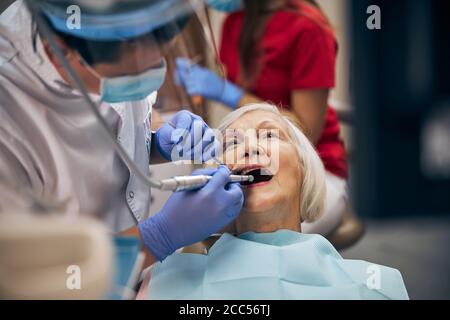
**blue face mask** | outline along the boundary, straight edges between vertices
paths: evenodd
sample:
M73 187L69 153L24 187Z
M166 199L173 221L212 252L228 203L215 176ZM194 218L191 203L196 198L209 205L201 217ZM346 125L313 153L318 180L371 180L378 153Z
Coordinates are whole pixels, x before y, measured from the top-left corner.
M241 9L242 9L242 0L208 0L208 5L216 10L229 13L237 11Z
M166 73L166 65L165 60L163 60L161 66L156 68L152 68L138 75L109 78L101 78L101 82L100 93L102 101L110 103L125 102L142 100L161 87L164 81Z
M101 100L108 103L117 103L142 100L161 87L164 81L166 73L166 63L163 59L161 66L156 68L152 68L138 75L134 75L117 77L112 78L100 77L101 80L100 91Z

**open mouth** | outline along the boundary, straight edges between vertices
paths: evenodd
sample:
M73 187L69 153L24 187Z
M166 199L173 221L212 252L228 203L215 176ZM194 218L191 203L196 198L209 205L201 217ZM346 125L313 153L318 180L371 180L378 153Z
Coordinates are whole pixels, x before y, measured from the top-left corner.
M259 169L255 169L248 171L243 171L239 174L250 175L254 177L254 178L252 182L241 182L241 185L251 185L263 182L265 182L269 181L273 178L273 174L268 170L264 168L257 168Z

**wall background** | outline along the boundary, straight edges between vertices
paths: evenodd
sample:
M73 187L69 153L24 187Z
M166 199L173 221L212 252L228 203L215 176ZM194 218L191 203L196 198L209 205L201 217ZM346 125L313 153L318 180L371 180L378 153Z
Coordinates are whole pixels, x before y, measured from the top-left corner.
M340 105L334 107L339 108L351 105L350 90L350 61L349 24L350 20L347 11L349 0L317 0L323 10L329 19L335 31L339 47L338 57L337 61L336 86L331 95L331 98L338 101Z

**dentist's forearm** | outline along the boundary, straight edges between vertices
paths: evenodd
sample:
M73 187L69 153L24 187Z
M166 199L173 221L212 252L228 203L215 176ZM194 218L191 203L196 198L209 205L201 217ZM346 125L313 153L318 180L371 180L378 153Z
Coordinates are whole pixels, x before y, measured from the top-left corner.
M144 268L150 266L159 260L147 249L147 248L144 244L140 232L138 232L138 237L142 244L142 249L145 254L144 267Z
M141 248L145 255L144 266L143 264L143 269L157 262L157 258L149 251L143 243L143 241L141 235L137 226L135 226L120 233L120 235L125 236L134 236L138 237L141 243Z

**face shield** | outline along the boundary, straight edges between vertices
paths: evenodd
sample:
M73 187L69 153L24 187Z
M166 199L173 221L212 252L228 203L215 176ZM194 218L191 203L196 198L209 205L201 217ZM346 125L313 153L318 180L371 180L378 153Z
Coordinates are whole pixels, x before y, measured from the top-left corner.
M111 0L25 0L37 26L37 31L64 72L63 76L74 89L78 90L106 133L111 144L129 169L143 182L154 188L164 189L166 185L147 176L138 168L121 145L116 141L116 137L99 111L99 102L132 102L131 105L140 106L155 91L162 87L158 95L157 106L166 111L176 111L189 104L195 113L202 115L194 98L188 97L183 88L176 83L174 74L176 57L184 57L215 70L222 76L221 68L217 66L217 52L207 10L202 0L129 0L125 1ZM99 101L93 99L93 94L101 95Z
M58 48L50 46L52 51L59 49L67 61L61 64L69 75L67 81L78 90L77 81L72 76L76 76L83 87L89 94L99 94L102 101L112 103L142 100L162 87L156 107L169 111L175 111L182 105L190 105L193 109L199 105L198 99L188 97L174 79L175 59L181 56L214 69L223 77L223 72L217 62L217 51L209 20L209 16L203 0L131 0L125 1L105 0L99 1L35 0L28 1L28 5L35 17L39 16L36 27L45 41L52 37Z

